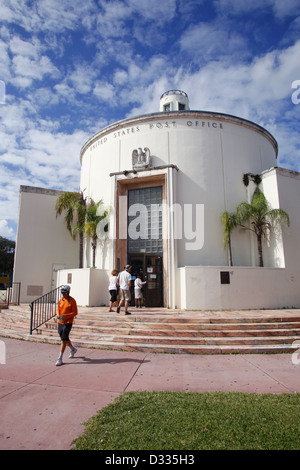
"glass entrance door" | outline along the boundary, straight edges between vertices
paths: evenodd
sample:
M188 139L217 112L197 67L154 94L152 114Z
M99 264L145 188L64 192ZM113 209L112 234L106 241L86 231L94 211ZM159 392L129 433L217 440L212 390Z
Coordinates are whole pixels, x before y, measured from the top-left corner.
M147 281L143 288L143 298L144 306L149 307L163 307L163 286L162 263L162 256L147 254L141 254L137 255L129 255L129 263L132 267L131 272L133 283L138 274L141 274L142 281ZM133 285L131 289L132 299L131 305L135 305L134 294L134 288Z
M146 277L147 282L145 292L145 305L151 307L159 307L163 306L163 287L162 264L162 257L154 255L145 257Z
M162 186L151 186L151 187L128 189L128 227L127 250L128 262L132 267L131 273L133 282L139 273L142 277L142 281L147 281L143 288L143 299L145 307L159 307L163 306L163 262L163 229L162 198L163 190ZM135 303L133 286L131 290L133 306Z

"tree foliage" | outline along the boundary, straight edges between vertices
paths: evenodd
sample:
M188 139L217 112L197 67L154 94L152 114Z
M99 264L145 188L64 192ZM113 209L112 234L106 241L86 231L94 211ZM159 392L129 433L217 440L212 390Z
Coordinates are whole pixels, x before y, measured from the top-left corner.
M74 239L79 235L79 245L80 249L79 258L79 267L83 268L83 257L84 235L85 234L92 240L93 258L93 267L95 267L95 257L99 231L99 223L107 217L108 213L107 209L100 214L99 208L103 203L100 201L96 203L90 198L85 198L83 192L64 192L57 198L56 207L56 215L66 214L64 218L68 230ZM107 232L108 228L108 223L103 228L103 232Z
M283 224L289 226L290 222L288 214L282 209L273 209L271 208L262 191L257 187L253 195L251 203L247 203L243 202L237 206L236 214L238 225L255 233L257 240L259 266L263 267L262 239L267 237L268 233L274 231L277 226Z
M0 274L3 273L9 274L13 271L14 259L15 246L15 242L0 236Z
M84 196L83 192L64 192L57 198L56 205L56 216L66 213L64 219L68 230L72 236L75 241L77 234L79 235L79 268L83 268L83 242L84 228L86 216L86 199Z
M85 232L87 236L91 238L92 242L91 242L93 253L93 267L95 267L96 247L97 249L98 235L100 231L99 226L100 222L105 221L109 211L105 210L102 214L99 214L99 208L102 204L102 200L97 203L95 203L92 199L87 207L85 227ZM108 231L108 224L106 223L103 227L101 235L102 235Z
M276 230L276 228L282 224L289 226L290 222L289 215L282 209L272 209L263 193L257 186L252 197L251 203L242 202L238 206L235 213L230 214L226 210L223 214L221 218L224 228L224 233L223 242L224 248L228 247L229 255L229 265L232 266L231 234L232 230L238 226L255 233L257 239L257 243L259 264L260 268L264 266L263 259L263 248L262 243L264 238L267 238L268 234ZM255 183L259 183L260 180L257 178Z

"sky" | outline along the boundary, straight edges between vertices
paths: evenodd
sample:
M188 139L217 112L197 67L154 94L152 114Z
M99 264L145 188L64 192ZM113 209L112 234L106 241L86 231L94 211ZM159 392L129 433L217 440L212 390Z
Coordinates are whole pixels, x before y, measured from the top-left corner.
M225 113L248 119L266 128L275 138L279 144L278 166L300 172L300 0L123 0L0 0L0 236L15 241L18 221L20 185L72 191L78 191L80 180L80 150L87 140L102 128L118 120L159 111L159 98L166 90L179 89L188 93L191 109Z

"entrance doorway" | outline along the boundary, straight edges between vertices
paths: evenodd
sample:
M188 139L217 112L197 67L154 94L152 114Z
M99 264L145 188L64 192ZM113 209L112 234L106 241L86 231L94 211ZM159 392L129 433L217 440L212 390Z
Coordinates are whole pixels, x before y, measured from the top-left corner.
M135 279L138 274L141 274L142 281L147 281L143 288L143 295L144 305L147 307L159 307L163 306L163 269L162 256L158 256L154 254L134 254L129 256L129 263L132 267L131 271L132 279ZM132 306L135 304L134 293L134 286L131 289Z
M166 174L155 175L145 177L120 179L117 183L116 232L120 236L116 239L115 252L115 264L119 270L128 263L132 266L131 273L134 281L136 274L140 273L143 281L147 281L143 289L143 305L149 307L165 307L168 301L168 254L167 223L166 202L167 198L166 187ZM135 305L133 284L131 289L132 299L131 305Z

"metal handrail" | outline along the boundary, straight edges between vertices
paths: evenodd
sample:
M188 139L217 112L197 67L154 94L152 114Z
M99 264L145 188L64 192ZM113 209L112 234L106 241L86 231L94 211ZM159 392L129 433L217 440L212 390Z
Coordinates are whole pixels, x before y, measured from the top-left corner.
M0 291L0 307L7 309L8 309L10 304L14 304L19 305L20 303L20 295L21 283L19 282L12 282L12 286L7 288L6 290Z
M4 290L6 291L0 291L0 308L5 308L5 309L9 307L9 301L8 290Z
M60 286L30 303L31 316L30 321L30 335L35 330L55 316L56 316L58 303L60 298L60 294L61 286Z

